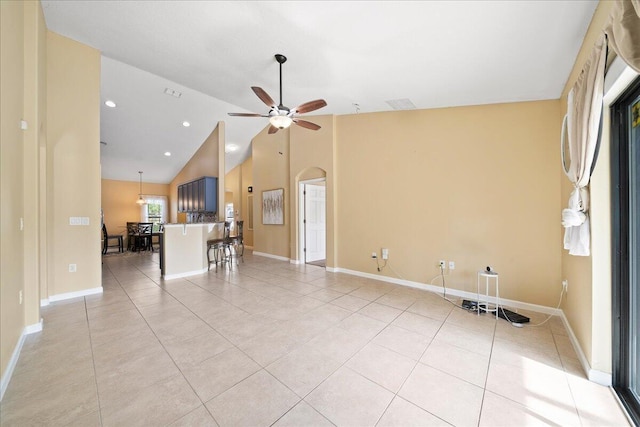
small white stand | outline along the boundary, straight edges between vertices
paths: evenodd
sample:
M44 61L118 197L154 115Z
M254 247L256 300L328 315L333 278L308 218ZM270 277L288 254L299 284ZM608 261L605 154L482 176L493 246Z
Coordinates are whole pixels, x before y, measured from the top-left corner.
M489 305L489 289L492 278L495 289L496 302L499 297L499 277L497 272L489 271L478 271L477 276L477 299L478 303L477 305L478 309L477 310L479 316L481 311L495 313L496 315L496 320L498 317L498 306L496 303L491 309ZM482 301L480 291L482 278L484 279L485 285L485 291L483 295L484 299Z

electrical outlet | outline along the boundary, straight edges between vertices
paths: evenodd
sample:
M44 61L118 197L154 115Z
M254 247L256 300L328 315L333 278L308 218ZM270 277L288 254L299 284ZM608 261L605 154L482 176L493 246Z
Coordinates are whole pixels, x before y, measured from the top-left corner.
M77 265L75 264L69 264L69 265L68 269L70 273L75 273L77 270Z
M449 261L449 270L454 270L455 268L455 262L453 261Z
M389 249L385 248L382 248L381 252L383 261L384 260L387 260L389 257Z
M568 279L567 281L566 279L562 281L563 291L566 293L568 293Z
M438 265L438 267L443 269L446 268L446 261L444 260L439 260Z
M372 252L371 257L372 259L376 259L377 258L377 254L376 252Z

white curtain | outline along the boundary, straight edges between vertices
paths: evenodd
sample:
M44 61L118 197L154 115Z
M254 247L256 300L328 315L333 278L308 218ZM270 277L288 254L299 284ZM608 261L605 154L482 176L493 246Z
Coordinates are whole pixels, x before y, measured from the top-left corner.
M605 30L608 40L609 47L615 51L631 68L640 73L640 0L617 0L611 10L610 18Z
M596 44L579 77L569 93L568 100L568 110L562 135L563 141L566 133L570 162L569 169L564 171L574 186L574 190L571 194L568 208L562 211L562 223L565 228L564 247L571 255L584 256L590 256L590 229L588 212L589 206L589 195L588 186L596 155L602 111L602 106L606 57L606 41L603 34Z

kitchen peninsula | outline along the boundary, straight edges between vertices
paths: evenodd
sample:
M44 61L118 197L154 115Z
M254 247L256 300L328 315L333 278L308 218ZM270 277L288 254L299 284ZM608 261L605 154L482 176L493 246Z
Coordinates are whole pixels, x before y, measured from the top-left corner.
M221 238L224 231L224 223L196 223L192 224L165 224L164 229L163 247L162 254L163 258L162 265L162 275L164 279L172 279L191 276L204 273L208 270L207 253L207 247L206 242L210 239Z

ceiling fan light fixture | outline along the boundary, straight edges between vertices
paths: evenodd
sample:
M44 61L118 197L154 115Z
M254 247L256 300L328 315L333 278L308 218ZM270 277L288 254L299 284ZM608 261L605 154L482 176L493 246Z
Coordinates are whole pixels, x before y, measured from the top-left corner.
M285 115L275 115L277 116L272 116L269 118L270 124L279 129L283 129L287 128L292 124L293 120L289 117Z

